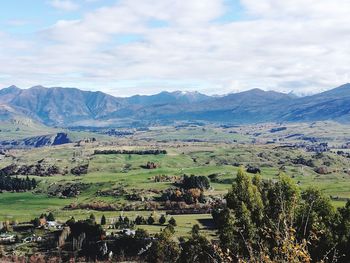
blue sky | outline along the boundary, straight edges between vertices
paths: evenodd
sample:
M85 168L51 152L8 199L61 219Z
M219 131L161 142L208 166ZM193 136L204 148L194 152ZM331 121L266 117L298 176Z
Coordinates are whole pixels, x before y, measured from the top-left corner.
M346 0L188 0L12 0L2 1L0 11L0 62L3 66L0 72L0 88L14 84L24 88L36 85L75 87L88 90L100 90L119 96L126 96L134 94L150 94L166 90L195 90L211 94L220 94L258 88L303 94L315 93L349 82L350 42L349 15L350 3Z
M106 0L102 1L70 1L74 4L72 10L64 8L64 5L60 8L51 3L55 1L37 0L28 1L26 0L11 0L11 1L2 1L0 12L1 30L8 32L20 34L27 34L34 33L43 29L51 26L59 20L70 20L79 19L83 16L85 12L93 11L93 10L102 6L112 4L117 1L110 1Z

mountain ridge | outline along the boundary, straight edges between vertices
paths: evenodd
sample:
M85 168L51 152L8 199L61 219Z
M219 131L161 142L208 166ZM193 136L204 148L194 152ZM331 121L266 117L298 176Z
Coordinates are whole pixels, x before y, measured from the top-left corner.
M350 122L350 84L348 83L337 88L316 94L303 97L297 97L292 94L256 89L236 93L232 93L222 96L211 96L196 92L185 92L179 91L171 92L165 91L152 95L136 95L129 97L117 97L98 91L86 91L75 88L67 88L57 87L47 88L39 85L28 89L20 89L14 85L0 90L0 104L3 110L0 115L5 112L4 107L8 107L11 111L7 111L8 115L15 115L26 116L49 126L74 126L80 123L89 123L93 126L101 122L114 123L122 123L145 122L150 123L180 121L186 120L191 121L197 120L206 121L230 122L239 124L272 121L301 121L334 120L344 122Z

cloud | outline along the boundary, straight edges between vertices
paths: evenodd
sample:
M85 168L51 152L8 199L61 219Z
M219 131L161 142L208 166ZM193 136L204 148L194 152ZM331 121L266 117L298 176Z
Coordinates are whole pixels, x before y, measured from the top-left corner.
M227 0L193 0L189 1L175 0L118 0L115 5L103 7L87 13L78 20L60 20L50 27L41 31L38 38L29 46L27 51L22 49L19 55L8 56L6 52L0 52L0 63L7 65L2 74L13 77L6 81L0 79L0 84L10 83L30 85L34 84L76 86L82 88L99 88L117 95L126 95L130 93L148 93L168 89L200 90L210 93L222 93L253 88L270 89L287 92L305 93L316 92L349 82L350 50L349 52L350 36L349 20L350 2L343 0L242 0L240 4L240 19L219 21L227 12ZM11 45L7 45L3 50L12 50ZM155 20L160 26L153 26Z
M68 0L51 0L49 3L51 6L57 9L65 11L73 11L79 9L79 5L72 1Z

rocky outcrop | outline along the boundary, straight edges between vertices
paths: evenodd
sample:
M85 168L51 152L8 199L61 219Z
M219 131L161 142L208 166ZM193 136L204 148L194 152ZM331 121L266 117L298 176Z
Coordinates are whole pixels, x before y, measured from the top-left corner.
M128 192L124 189L125 188L121 186L116 188L100 191L99 191L95 194L98 196L109 196L118 197L126 195Z
M248 173L257 174L259 173L260 175L261 171L260 168L251 166L248 166L246 170Z
M21 165L21 166L14 164L12 164L0 170L0 175L6 176L21 175L28 175L45 176L49 176L61 174L60 168L55 165L45 165L41 163L36 163L38 164L30 165Z
M330 174L331 172L326 166L323 166L315 168L315 172L319 174L325 175L326 174Z
M47 135L31 137L23 139L15 140L10 140L0 141L0 147L3 148L32 148L48 146L52 146L70 143L72 142L69 138L67 134L68 133L59 133L55 134Z
M49 186L47 192L49 196L51 196L63 198L69 198L78 196L81 192L82 190L87 189L89 185L81 183L74 183L58 184L56 183Z
M71 171L72 174L78 176L83 175L88 173L88 170L89 164L84 164L86 165L82 165L72 168Z

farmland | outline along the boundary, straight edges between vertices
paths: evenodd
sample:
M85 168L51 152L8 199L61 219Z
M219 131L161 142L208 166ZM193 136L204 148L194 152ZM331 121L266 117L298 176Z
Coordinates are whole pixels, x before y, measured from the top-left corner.
M348 170L350 159L339 155L332 150L319 154L301 149L279 147L281 143L270 144L248 143L254 138L249 131L253 127L241 127L233 133L222 128L208 127L174 129L168 127L141 133L132 136L105 140L80 145L70 144L59 146L10 151L0 162L0 168L14 163L21 164L34 164L40 161L47 165L56 165L65 174L43 177L29 175L38 181L38 186L34 191L20 193L4 192L0 195L0 220L10 220L27 221L44 212L52 212L63 221L73 216L83 217L93 212L97 215L105 214L110 221L117 217L125 210L132 216L139 214L147 215L154 211L161 214L166 212L165 205L157 200L166 189L175 188L173 180L156 181L154 177L161 176L168 178L181 178L184 174L200 176L215 175L216 180L211 180L209 189L203 192L206 197L223 197L230 187L239 167L259 167L263 179L276 179L280 172L287 174L303 189L313 186L317 187L333 198L333 202L340 207L350 196L350 177ZM159 155L117 154L103 154L93 155L95 150L131 150L164 149L168 153ZM80 184L84 186L75 197L67 197L50 194L57 185L61 187L68 184ZM84 164L89 164L87 174L76 176L71 174L69 169ZM88 204L113 205L113 211L94 211ZM282 135L266 132L260 137L270 140ZM209 215L185 215L193 220L207 219ZM191 133L196 138L207 138L206 141L190 142L182 138L191 138ZM112 189L123 189L124 194L98 194L107 192ZM315 172L315 167L327 167L328 173L322 174ZM312 165L305 165L294 161L301 158L312 161ZM142 167L149 162L156 164L156 169L147 169ZM140 199L130 200L129 195L137 195ZM73 205L77 208L70 210L65 207ZM345 142L346 134L339 138ZM343 141L335 141L338 146ZM208 131L213 137L207 136ZM325 136L323 132L319 137Z

